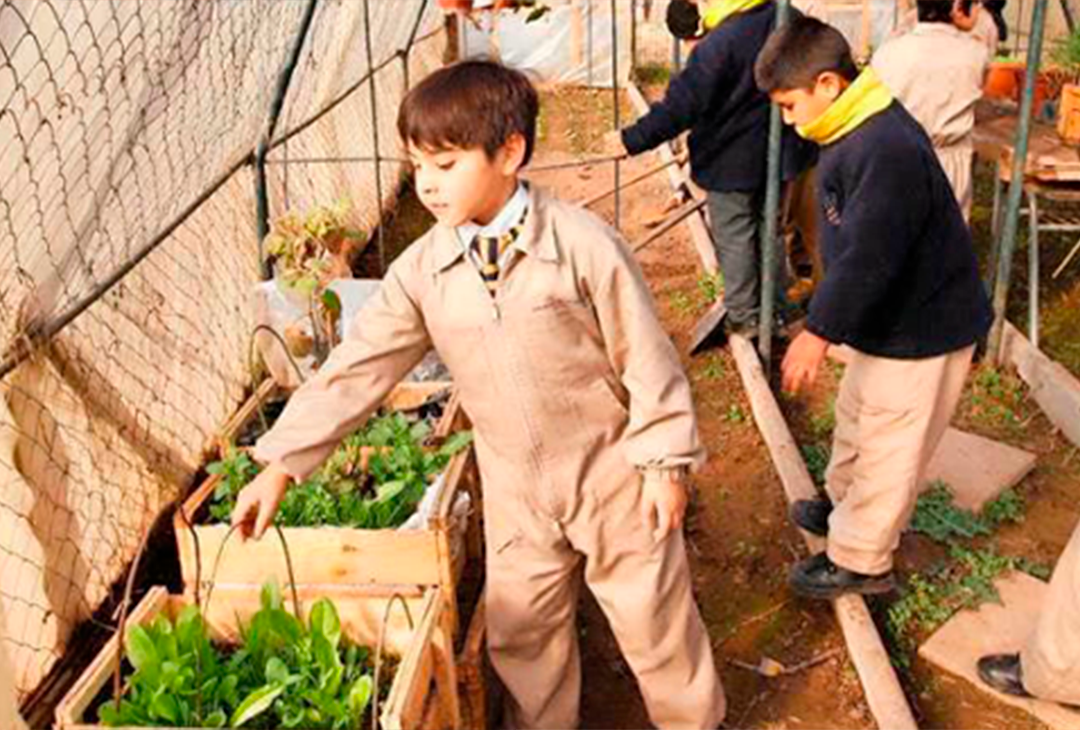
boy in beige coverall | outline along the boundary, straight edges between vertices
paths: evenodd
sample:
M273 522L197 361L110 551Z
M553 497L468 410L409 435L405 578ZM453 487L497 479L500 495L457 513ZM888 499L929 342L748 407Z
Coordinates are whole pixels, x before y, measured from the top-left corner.
M254 456L268 468L240 494L233 522L258 538L269 524L290 479L302 480L329 455L339 440L362 424L396 383L433 347L449 368L474 427L485 498L488 639L491 662L509 691L506 722L517 728L568 728L577 726L581 677L575 621L580 573L600 603L639 682L652 722L664 728L712 728L723 720L725 705L708 638L694 601L681 526L686 501L685 474L703 460L688 383L672 345L660 325L639 268L619 236L595 216L517 181L518 170L531 158L538 107L537 94L524 75L490 62L473 60L436 71L408 94L399 113L399 130L415 168L417 193L438 223L390 266L378 295L353 321L350 333L314 378L295 393L276 426L258 442Z
M1019 653L985 656L978 663L978 671L982 680L999 691L1020 697L1034 697L1080 708L1080 525L1075 530L1054 571L1046 601L1040 612L1036 626Z
M991 59L986 44L975 38L970 31L982 15L981 5L972 5L967 13L960 3L949 0L918 0L919 22L912 30L887 42L874 55L872 65L884 83L923 127L930 137L942 167L949 180L966 220L970 221L973 198L972 168L974 157L973 134L976 102L981 98L986 70Z

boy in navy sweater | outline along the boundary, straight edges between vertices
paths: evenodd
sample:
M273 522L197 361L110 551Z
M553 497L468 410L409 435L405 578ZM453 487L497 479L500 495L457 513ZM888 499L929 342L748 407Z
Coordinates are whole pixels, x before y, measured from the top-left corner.
M708 192L710 220L720 268L724 278L724 297L729 329L756 336L760 301L759 241L763 220L769 110L769 97L757 88L753 75L754 61L775 24L775 3L770 0L726 0L718 12L710 7L711 30L695 47L684 70L672 79L664 99L633 125L622 131L622 142L628 154L635 155L654 148L690 129L689 144L691 175L695 183ZM783 181L793 181L813 163L814 147L786 129L783 144Z
M770 36L754 68L757 82L781 108L785 122L822 147L817 170L825 276L811 300L806 329L790 345L782 365L783 388L791 394L813 382L830 343L847 344L857 351L840 384L832 456L825 483L830 500L800 501L793 506L793 519L806 531L827 536L827 551L796 564L791 574L792 589L803 595L830 599L846 592L877 593L892 589L893 554L914 507L925 468L957 406L976 343L989 329L992 311L979 279L969 231L928 136L869 68L859 73L842 34L814 18L797 17Z

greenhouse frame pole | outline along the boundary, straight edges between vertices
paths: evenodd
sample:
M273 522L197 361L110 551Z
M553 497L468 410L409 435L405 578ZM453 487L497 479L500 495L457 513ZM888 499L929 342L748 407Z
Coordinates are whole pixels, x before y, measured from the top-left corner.
M269 212L269 197L266 170L266 161L295 70L299 62L302 50L313 24L313 20L318 0L309 0L301 20L300 25L286 60L279 74L266 125L259 139L255 154L254 167L256 191L256 222L260 270L263 280L272 279L272 271L264 250L265 241L270 231Z
M1035 0L1025 71L1025 80L1015 141L1015 150L1004 220L998 244L997 272L993 294L994 318L989 337L988 350L992 362L996 364L1000 361L1000 349L1006 314L1012 266L1015 251L1031 127L1033 101L1043 42L1045 22L1048 0ZM1029 284L1037 288L1040 282L1034 281Z
M777 282L777 245L781 188L782 122L779 107L774 104L770 106L769 135L767 161L767 181L764 216L764 227L761 243L761 291L759 333L759 352L766 374L770 372L775 297ZM776 11L776 28L782 27L787 21L789 10L789 0L778 0Z
M372 131L375 183L378 215L376 231L376 239L380 270L380 275L386 272L386 259L385 240L383 228L383 215L384 211L379 126L379 120L376 83L376 74L372 72L369 82L369 99L372 115ZM372 41L370 4L370 0L363 0L365 54L369 69L374 68L375 64Z
M617 0L610 0L611 14L612 46L612 78L613 100L613 121L615 131L619 130L621 125L620 110L620 95L618 53L619 53L618 42L619 38L618 29ZM615 188L614 201L614 224L616 231L620 229L621 196L619 191L621 174L620 157L615 157L614 162L614 184Z

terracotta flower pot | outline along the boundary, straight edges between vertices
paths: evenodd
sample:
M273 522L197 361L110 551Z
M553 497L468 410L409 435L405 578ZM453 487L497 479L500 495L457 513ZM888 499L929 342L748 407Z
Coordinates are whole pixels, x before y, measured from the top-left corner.
M474 0L438 0L438 4L441 9L448 12L452 12L469 13L473 8Z
M1004 99L1018 101L1022 87L1023 77L1025 66L1024 62L1008 61L995 61L990 64L984 85L984 97L992 99Z

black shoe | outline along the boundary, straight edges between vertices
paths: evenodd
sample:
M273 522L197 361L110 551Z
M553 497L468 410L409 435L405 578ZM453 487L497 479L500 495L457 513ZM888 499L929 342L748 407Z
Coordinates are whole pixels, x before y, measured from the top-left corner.
M849 593L853 593L865 595L887 593L895 589L895 581L892 571L879 575L865 575L851 571L836 565L822 552L798 562L792 567L789 577L789 584L796 594L806 597L830 600Z
M1018 654L999 654L984 656L977 661L977 669L979 677L985 684L998 691L1012 696L1028 698L1033 696L1023 688L1021 662Z
M792 521L799 527L812 534L823 537L828 534L829 524L828 520L833 508L831 501L821 498L816 499L796 500L789 509L789 515Z

